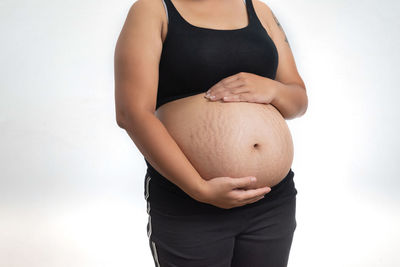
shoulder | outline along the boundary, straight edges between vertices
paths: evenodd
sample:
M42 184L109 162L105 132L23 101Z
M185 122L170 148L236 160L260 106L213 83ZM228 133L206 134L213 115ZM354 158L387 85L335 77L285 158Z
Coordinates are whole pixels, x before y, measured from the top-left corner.
M253 1L253 5L256 13L261 22L267 26L270 29L274 22L274 15L270 6L263 1L259 0L251 0Z
M263 13L263 14L267 16L271 16L272 11L269 5L263 1L259 0L252 0L254 8L258 10Z
M153 22L158 23L162 23L164 8L162 2L162 0L136 0L130 7L127 16L127 21L141 21L144 23Z
M115 55L117 60L124 60L128 57L136 57L146 49L152 49L150 54L157 55L162 46L161 38L162 24L162 19L160 15L160 7L162 12L163 10L161 0L137 0L130 6L116 44Z
M148 10L144 12L152 13L156 13L155 12L162 7L162 1L164 0L136 0L136 1L132 3L130 7L130 11L141 10Z

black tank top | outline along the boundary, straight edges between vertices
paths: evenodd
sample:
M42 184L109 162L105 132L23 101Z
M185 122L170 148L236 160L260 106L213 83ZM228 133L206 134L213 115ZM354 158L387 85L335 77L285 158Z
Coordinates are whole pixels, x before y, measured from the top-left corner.
M159 77L156 109L167 102L204 92L222 79L240 72L247 72L274 79L278 64L278 53L274 43L259 20L255 12L252 0L246 0L246 9L249 20L249 24L243 28L226 30L198 27L191 24L183 18L170 0L164 0L167 9L168 23L167 35L163 45L159 66Z
M246 0L246 9L250 23L244 28L225 30L198 27L191 24L182 17L170 0L164 0L166 5L168 17L168 31L163 46L159 67L159 79L156 109L167 102L204 92L222 79L240 72L247 72L274 79L278 64L278 53L274 43L260 22L256 14L251 0ZM154 177L161 176L145 158L148 172ZM162 179L163 183L168 185L173 190L178 191L182 194L182 190L166 179Z

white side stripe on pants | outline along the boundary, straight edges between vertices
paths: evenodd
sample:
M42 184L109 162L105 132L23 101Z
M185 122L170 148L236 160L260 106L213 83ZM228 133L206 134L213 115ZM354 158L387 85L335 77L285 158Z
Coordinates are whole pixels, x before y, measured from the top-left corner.
M146 182L145 189L145 197L147 204L148 222L148 232L147 234L150 242L150 240L152 232L152 228L150 210L151 210L150 203L148 200L149 194L149 183L151 179L151 176L148 174L146 174L145 181ZM156 263L157 267L160 267L160 263L159 263L157 251L155 242L153 241L151 241L151 248L153 251L155 263Z

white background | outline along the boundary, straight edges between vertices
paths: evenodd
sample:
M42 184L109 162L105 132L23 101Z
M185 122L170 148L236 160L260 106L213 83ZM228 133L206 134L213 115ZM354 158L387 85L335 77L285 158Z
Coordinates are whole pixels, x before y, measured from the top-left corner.
M0 266L15 267L26 266L35 267L154 266L147 238L147 218L144 188L145 160L125 131L118 127L115 120L114 95L113 56L116 41L132 1L75 0L67 1L54 0L20 1L0 0L0 62L0 101ZM302 117L288 121L295 144L294 172L297 191L297 225L288 266L328 267L332 266L400 266L400 233L398 155L400 144L398 139L400 118L399 93L400 1L329 0L325 1L304 0L286 1L271 0L267 3L276 14L287 34L299 71L307 86L309 101L308 112Z

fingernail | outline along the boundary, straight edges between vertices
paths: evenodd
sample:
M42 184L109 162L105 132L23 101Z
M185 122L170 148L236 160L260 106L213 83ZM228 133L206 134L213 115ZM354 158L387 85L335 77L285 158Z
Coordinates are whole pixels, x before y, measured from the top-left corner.
M216 97L213 95L209 97L212 99L214 99Z
M252 182L256 181L256 177L251 177L251 181L254 181Z

